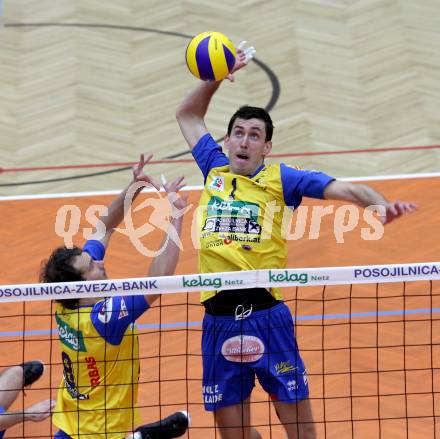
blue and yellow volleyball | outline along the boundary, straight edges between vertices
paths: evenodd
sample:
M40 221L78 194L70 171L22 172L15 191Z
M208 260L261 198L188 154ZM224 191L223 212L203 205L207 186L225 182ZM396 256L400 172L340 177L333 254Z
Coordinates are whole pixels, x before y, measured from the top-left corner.
M198 78L206 81L211 80L219 81L224 79L231 71L234 66L236 57L236 50L232 42L224 34L217 32L204 32L194 37L187 46L186 53L186 63L191 73Z

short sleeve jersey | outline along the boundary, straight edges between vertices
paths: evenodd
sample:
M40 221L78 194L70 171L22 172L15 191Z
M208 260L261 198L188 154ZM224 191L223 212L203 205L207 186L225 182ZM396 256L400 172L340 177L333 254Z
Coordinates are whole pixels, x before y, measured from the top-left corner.
M208 132L198 142L193 149L192 153L204 177L204 188L200 201L199 229L200 237L199 268L202 273L263 269L280 269L285 268L287 256L287 247L283 229L286 225L283 221L290 217L285 210L296 209L300 204L303 197L308 197L322 199L325 188L334 178L320 172L303 170L283 164L262 165L253 175L246 176L230 173L229 160ZM201 298L202 302L213 296L216 292L202 292ZM273 288L272 293L277 300L282 298L279 289Z
M144 296L107 297L93 305L80 306L75 309L68 309L58 302L56 309L56 320L61 348L64 377L59 390L53 422L56 426L73 438L86 437L113 439L120 439L126 431L131 431L141 421L136 407L138 388L139 361L137 332L134 321L149 308ZM105 251L104 246L98 241L88 241L83 248L94 260L103 260Z

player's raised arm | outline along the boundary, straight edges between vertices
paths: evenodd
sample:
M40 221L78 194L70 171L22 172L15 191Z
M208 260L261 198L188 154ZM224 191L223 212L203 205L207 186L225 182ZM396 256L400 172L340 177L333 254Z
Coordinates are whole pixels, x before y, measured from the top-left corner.
M102 214L99 219L99 225L95 231L95 235L90 238L98 240L106 247L108 246L109 240L114 230L122 221L126 212L130 205L136 198L145 186L152 186L159 190L159 186L151 177L144 173L144 166L152 159L152 154L145 159L144 154L141 154L138 162L133 167L133 178L129 184L108 207L106 214ZM131 188L135 187L133 194L127 199L127 194ZM129 199L131 202L127 204L124 200ZM101 229L103 223L105 229Z
M212 97L219 87L222 81L214 82L200 82L197 86L190 94L186 96L176 111L176 118L179 124L181 131L191 150L197 143L200 138L208 132L204 119L210 102Z
M374 206L383 206L384 210L382 215L380 217L381 223L386 224L399 217L405 214L410 213L417 209L417 205L412 202L392 201L388 201L384 196L377 192L369 186L361 184L357 184L335 180L328 184L324 191L324 198L327 199L347 201L358 205L362 207Z
M213 96L218 89L222 81L203 81L197 85L195 89L186 96L176 111L176 118L179 124L181 131L191 150L197 143L200 138L208 132L204 119ZM237 55L235 65L231 72L227 77L230 81L234 81L233 73L246 66L253 57L255 53L255 49L251 47L243 50L244 42L237 47Z
M172 209L169 226L161 247L163 251L155 257L150 267L149 276L159 276L172 275L176 267L181 245L180 238L184 213L186 212L188 204L188 194L181 196L178 192L184 185L183 181L184 177L178 177L170 184L164 183L164 188L167 193L167 197L171 205Z
M181 248L181 243L180 239L182 228L183 217L188 207L188 194L181 196L178 192L184 185L183 181L184 177L179 177L168 185L164 180L163 185L167 193L167 197L171 205L172 210L169 225L166 234L160 247L163 250L155 256L150 266L148 276L154 277L172 275L176 268ZM160 296L158 295L147 295L146 299L150 305Z

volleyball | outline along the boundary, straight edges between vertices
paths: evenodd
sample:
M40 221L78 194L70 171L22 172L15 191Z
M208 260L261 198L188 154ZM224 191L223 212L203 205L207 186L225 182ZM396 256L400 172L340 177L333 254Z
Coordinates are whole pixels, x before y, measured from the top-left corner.
M185 58L188 68L192 74L198 78L206 81L211 80L219 81L224 79L231 71L234 66L236 57L236 50L232 42L224 34L217 32L204 32L194 37L187 46Z

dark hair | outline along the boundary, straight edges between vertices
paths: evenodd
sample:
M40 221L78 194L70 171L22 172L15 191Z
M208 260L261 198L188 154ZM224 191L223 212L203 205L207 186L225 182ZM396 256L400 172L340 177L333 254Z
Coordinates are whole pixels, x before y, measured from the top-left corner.
M72 266L72 261L73 257L81 255L82 251L79 247L68 248L62 245L54 250L47 261L42 262L39 281L44 283L67 282L72 282L84 280L80 272ZM63 304L67 308L72 309L78 304L78 299L65 299L56 301Z
M234 123L237 118L248 120L253 118L261 120L265 123L266 136L265 141L271 141L273 133L274 128L272 120L269 114L265 109L258 107L246 106L242 106L237 110L231 118L229 122L227 132L228 136L230 136L232 129Z

